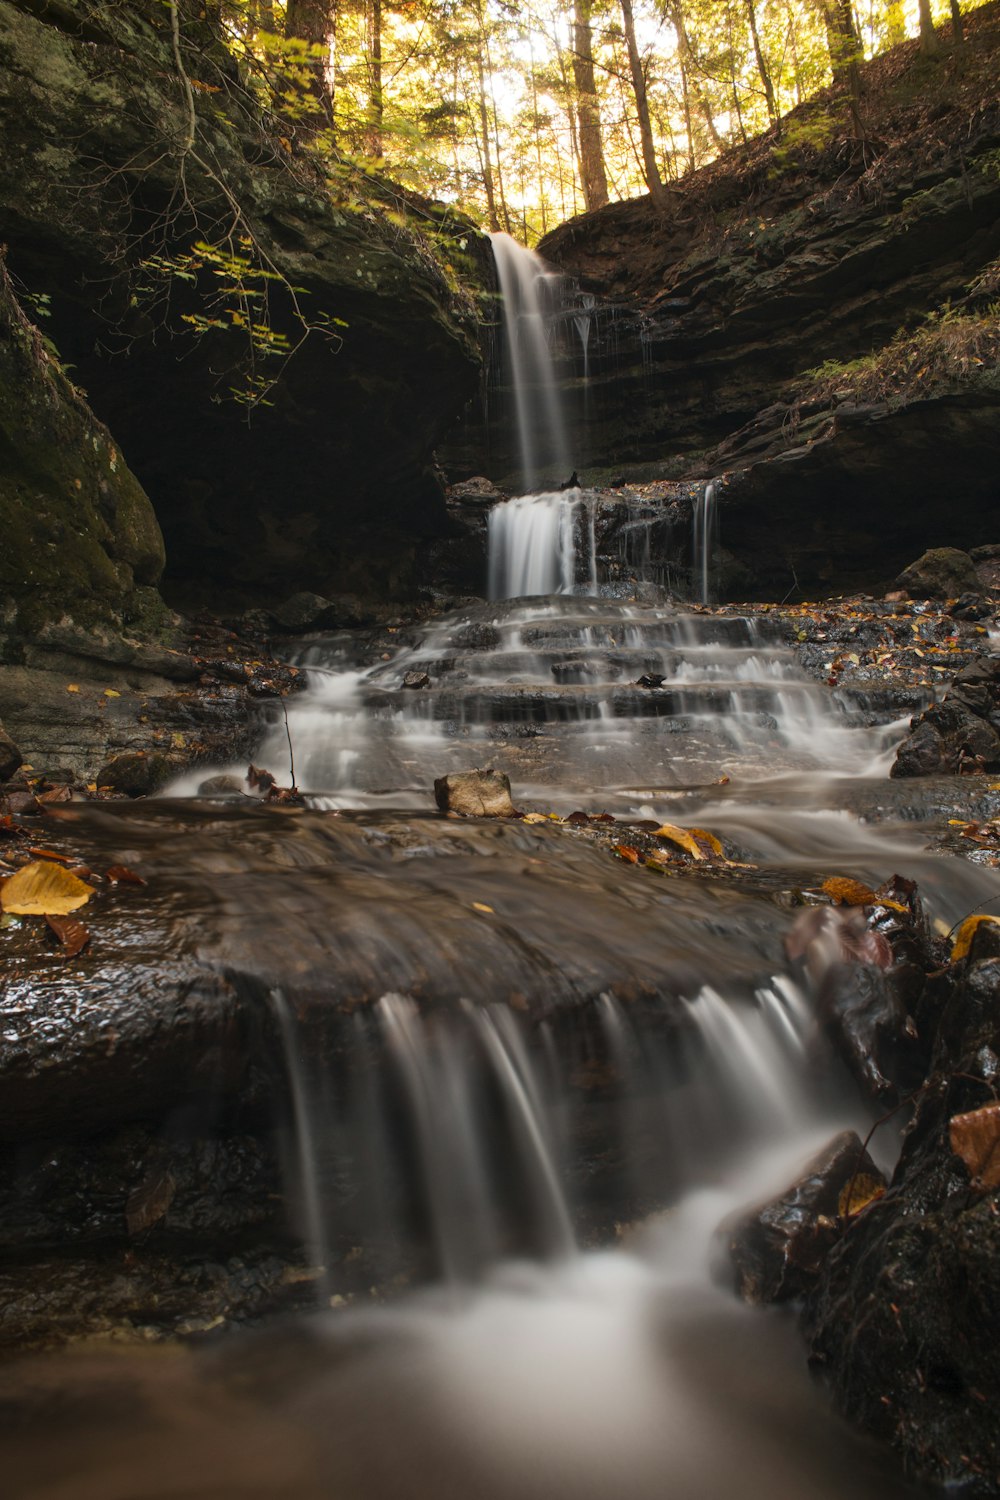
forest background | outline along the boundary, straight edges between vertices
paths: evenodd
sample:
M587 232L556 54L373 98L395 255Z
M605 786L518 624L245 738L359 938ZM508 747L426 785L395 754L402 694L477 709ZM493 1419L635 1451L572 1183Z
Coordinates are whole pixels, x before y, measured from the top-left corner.
M864 134L859 64L915 35L928 59L945 44L934 27L951 20L951 45L962 47L960 0L527 0L286 0L224 0L217 17L268 107L279 110L289 152L307 146L343 175L345 194L359 170L387 176L412 192L456 207L490 230L506 230L529 245L572 215L645 192L666 201L671 183L771 126L832 82L842 86L855 135ZM821 118L783 127L787 133L834 131L834 121ZM789 144L823 146L825 140L796 141Z

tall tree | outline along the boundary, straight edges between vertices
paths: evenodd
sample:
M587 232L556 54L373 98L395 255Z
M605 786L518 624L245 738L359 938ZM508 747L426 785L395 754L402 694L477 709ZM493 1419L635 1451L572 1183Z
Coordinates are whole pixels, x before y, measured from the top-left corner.
M645 74L637 43L632 0L621 0L624 30L637 115L641 147L644 180L655 203L663 203L665 195L654 144L648 99Z
M745 0L749 27L757 68L763 85L768 118L771 124L775 123L778 117L773 83L761 44L756 12L755 0Z
M335 0L287 0L285 15L285 37L307 43L309 50L307 62L309 90L327 124L333 124L333 96L328 65L330 44L335 28Z
M382 158L383 152L384 99L382 61L382 0L366 0L366 67L368 83L368 102L366 114L365 143L367 154L374 158Z
M596 87L591 19L591 0L574 0L573 47L573 71L577 97L577 116L582 185L586 210L592 211L608 202L609 197L602 139L599 104Z
M920 51L926 56L934 56L938 50L938 40L934 24L929 0L918 0L920 43Z

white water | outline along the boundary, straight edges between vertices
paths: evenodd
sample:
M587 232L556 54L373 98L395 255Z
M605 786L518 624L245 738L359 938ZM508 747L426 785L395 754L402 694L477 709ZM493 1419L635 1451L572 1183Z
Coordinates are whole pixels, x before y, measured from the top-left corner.
M580 489L522 496L494 506L488 518L488 554L489 598L495 600L572 593L576 591L577 548L576 530L583 503ZM596 593L596 560L594 555L593 511L589 515L590 554L587 581L592 593Z
M698 587L698 598L702 604L712 603L712 569L714 557L718 547L718 536L717 481L710 481L696 501L693 514L692 573Z
M515 409L523 488L536 490L544 474L554 470L561 478L567 476L571 467L558 386L549 344L548 318L559 301L562 280L537 255L501 232L490 235L502 295L505 339Z

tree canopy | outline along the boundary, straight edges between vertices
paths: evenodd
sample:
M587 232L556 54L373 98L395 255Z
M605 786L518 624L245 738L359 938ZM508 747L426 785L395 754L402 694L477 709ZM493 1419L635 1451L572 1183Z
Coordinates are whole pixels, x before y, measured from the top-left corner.
M858 126L858 63L911 36L930 58L942 44L935 26L951 21L950 45L963 45L959 0L691 0L342 0L225 0L219 13L231 46L256 80L266 103L286 116L290 135L309 141L335 165L381 172L415 193L453 204L490 229L505 229L529 243L575 213L647 191L661 200L672 181L766 129L830 82L843 85Z

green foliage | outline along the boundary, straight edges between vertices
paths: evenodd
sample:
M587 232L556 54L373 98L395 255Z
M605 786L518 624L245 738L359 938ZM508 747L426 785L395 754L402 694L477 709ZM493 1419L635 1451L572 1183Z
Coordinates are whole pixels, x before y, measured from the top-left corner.
M818 111L788 119L783 125L781 137L772 147L772 176L800 167L810 159L820 155L830 144L837 134L837 125L831 113L827 110Z
M344 321L319 312L310 321L301 314L297 298L306 295L305 288L292 286L284 276L260 263L249 235L240 237L236 246L197 241L189 251L175 255L157 254L147 257L139 266L146 279L135 287L136 294L169 306L175 285L188 286L198 294L200 306L179 313L179 321L200 338L215 333L239 334L245 348L238 365L240 382L229 387L230 398L247 407L271 404L268 398L279 373L273 362L287 359L298 345L270 320L270 290L278 286L293 303L301 341L310 331L321 331L331 337L338 337L336 330L347 326Z
M799 404L834 405L845 400L860 402L885 402L898 406L972 382L996 383L1000 377L1000 302L993 302L977 311L957 310L948 305L933 313L913 332L901 330L887 346L850 362L828 361L804 375L805 386L799 390Z

